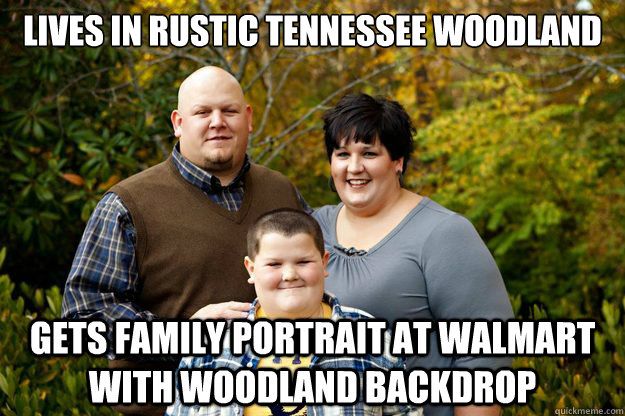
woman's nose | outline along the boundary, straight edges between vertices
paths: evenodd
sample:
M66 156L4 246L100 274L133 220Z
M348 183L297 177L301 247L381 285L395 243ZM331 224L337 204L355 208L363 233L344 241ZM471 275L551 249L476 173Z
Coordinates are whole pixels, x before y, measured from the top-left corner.
M362 162L361 158L357 155L354 155L349 159L348 164L348 172L353 173L357 173L363 170Z

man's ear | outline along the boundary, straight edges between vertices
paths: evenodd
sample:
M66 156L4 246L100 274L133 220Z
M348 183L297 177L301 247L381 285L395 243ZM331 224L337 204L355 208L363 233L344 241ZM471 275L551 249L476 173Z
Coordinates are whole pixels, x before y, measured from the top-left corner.
M252 107L248 104L247 103L245 111L247 119L248 125L248 131L251 133L253 129L253 121L252 123L253 117L253 112Z
M254 261L248 256L247 255L244 259L244 265L250 277L247 279L248 283L253 284L255 283L254 272Z
M327 270L327 266L329 261L330 254L326 249L322 258L322 262L324 271L324 277L327 278L329 274Z
M177 109L172 111L171 116L171 120L174 131L174 133L175 137L180 138L182 134L181 130L182 118L181 114L179 113Z

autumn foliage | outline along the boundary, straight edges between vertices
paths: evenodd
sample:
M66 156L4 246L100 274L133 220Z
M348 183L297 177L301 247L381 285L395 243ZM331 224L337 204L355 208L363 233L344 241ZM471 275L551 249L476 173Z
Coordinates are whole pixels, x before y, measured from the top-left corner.
M508 414L545 414L562 407L625 408L625 71L625 3L605 0L591 2L592 11L603 20L603 42L598 48L435 48L432 41L426 48L300 48L268 47L263 30L257 47L112 48L25 48L21 36L24 13L96 13L106 17L120 13L237 13L294 13L483 13L574 13L578 1L514 2L459 1L389 2L378 0L350 1L247 2L189 1L110 1L102 2L10 2L0 17L1 36L0 119L0 246L8 249L3 268L15 281L29 283L16 290L7 278L0 279L0 328L11 335L0 356L0 404L3 414L23 414L8 397L19 392L33 404L70 387L84 397L84 379L69 379L90 364L89 359L37 361L24 355L25 322L29 316L59 313L53 286L62 287L87 218L104 192L121 179L165 159L174 144L168 117L176 102L176 89L187 74L204 65L219 65L237 75L254 110L254 129L248 150L253 160L288 174L312 207L338 201L327 185L329 169L323 146L320 115L344 94L358 91L390 97L404 105L418 126L415 153L404 180L407 188L428 196L471 219L497 259L519 317L594 318L601 324L595 340L596 353L587 359L521 358L515 364L537 369L541 386L529 406L508 408ZM94 410L78 400L66 409L70 394L58 406L29 404L41 413ZM36 382L25 368L34 364L46 376Z

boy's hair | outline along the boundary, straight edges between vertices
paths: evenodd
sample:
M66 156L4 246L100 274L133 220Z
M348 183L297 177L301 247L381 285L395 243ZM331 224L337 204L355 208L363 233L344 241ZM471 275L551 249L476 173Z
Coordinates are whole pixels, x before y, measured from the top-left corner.
M299 210L288 208L282 208L267 212L258 218L254 224L249 229L247 235L247 246L248 256L253 260L260 249L260 241L263 235L273 232L280 234L287 237L302 233L306 234L312 237L316 247L322 256L325 252L322 232L320 227L316 220L308 214Z
M398 102L379 97L373 97L363 93L347 95L340 99L336 106L326 111L323 116L326 148L329 161L334 150L339 148L344 140L372 144L378 139L388 151L392 160L397 160L403 156L402 172L404 172L413 150L413 136L415 129L409 116L405 110Z

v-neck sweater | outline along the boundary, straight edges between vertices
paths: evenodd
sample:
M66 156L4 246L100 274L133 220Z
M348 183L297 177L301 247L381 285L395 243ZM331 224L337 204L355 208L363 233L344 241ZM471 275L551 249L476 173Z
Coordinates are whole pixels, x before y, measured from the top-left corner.
M208 304L230 301L251 301L254 297L253 287L247 283L247 273L243 265L243 260L246 253L246 237L248 228L259 216L268 211L282 207L300 208L295 188L283 175L253 163L245 178L245 193L240 209L236 211L230 211L211 200L197 187L182 178L171 158L166 161L129 178L114 186L111 190L119 196L129 211L136 229L136 259L141 288L137 302L161 318L188 318L200 308Z

